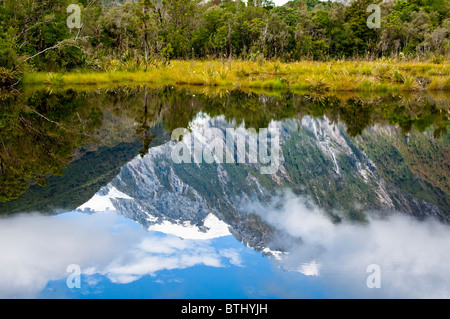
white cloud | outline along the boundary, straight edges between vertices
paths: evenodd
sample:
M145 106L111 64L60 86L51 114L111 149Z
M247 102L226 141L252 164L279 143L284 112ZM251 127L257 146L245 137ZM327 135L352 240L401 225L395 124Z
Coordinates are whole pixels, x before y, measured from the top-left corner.
M303 198L289 193L271 205L256 204L252 209L270 224L294 237L301 237L303 244L290 243L289 254L280 254L278 262L286 269L317 277L326 288L326 296L339 297L450 298L450 227L434 221L419 222L404 215L393 216L384 220L372 218L367 225L344 223L338 225L332 224L323 211ZM116 283L128 283L147 275L154 275L162 269L180 269L197 265L207 265L213 267L222 267L228 263L237 266L243 265L239 250L223 247L216 249L210 240L185 240L172 236L147 232L134 223L116 215L100 213L92 215L74 213L55 217L36 215L24 215L0 220L0 298L35 297L49 281L67 278L66 267L71 264L79 264L84 274L103 274ZM366 285L367 274L366 269L369 264L380 264L382 289L368 289Z
M182 269L198 265L204 265L214 267L222 267L222 257L228 258L217 253L213 247L211 247L209 241L184 240L176 237L162 237L149 234L135 249L129 252L127 256L123 256L103 269L99 269L97 272L107 276L112 281L116 283L128 283L137 279L145 275L154 275L158 271L165 269L169 270L174 269Z
M144 231L128 221L112 213L101 213L90 215L72 213L61 216L53 217L38 215L24 215L0 220L0 298L33 298L52 280L66 279L69 274L65 272L68 265L76 264L81 267L83 274L103 274L116 283L129 283L145 275L152 275L163 269L179 269L202 264L219 268L228 259L235 261L235 256L223 256L212 247L208 241L183 240L177 237L162 235Z
M222 256L230 259L230 263L233 265L241 267L243 266L243 262L239 251L235 249L227 248L229 249L223 249L219 252Z
M81 218L77 220L68 220L36 215L23 216L0 220L0 254L1 258L0 269L0 297L32 297L46 285L48 281L61 278L67 275L65 270L69 264L76 264L83 266L92 263L97 266L103 265L116 255L117 251L126 248L126 244L137 239L136 235L129 232L120 233L116 236L110 236L103 227L99 227L99 222L105 227L112 226L114 220L103 215L98 215L89 219Z
M404 215L397 215L382 219L371 217L369 224L354 224L347 222L338 225L331 223L323 211L309 203L307 199L288 193L282 198L278 198L277 205L270 207L259 205L252 209L271 225L295 237L301 237L303 244L291 243L288 254L283 256L281 262L285 268L302 272L306 265L314 264L317 269L313 275L320 274L324 284L329 286L332 297L382 297L405 298L450 298L450 227L432 220L421 222ZM366 285L367 274L366 269L369 264L380 265L382 272L382 289L368 289ZM279 203L284 203L280 208Z

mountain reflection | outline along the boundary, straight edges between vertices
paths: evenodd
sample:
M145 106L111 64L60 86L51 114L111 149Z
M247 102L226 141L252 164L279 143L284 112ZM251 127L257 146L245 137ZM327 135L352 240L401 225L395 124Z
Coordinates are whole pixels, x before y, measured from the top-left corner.
M432 144L441 147L448 138L448 99L444 96L355 96L347 97L308 95L298 95L288 91L268 94L259 92L221 91L190 89L124 87L94 91L55 91L39 90L2 97L0 118L2 122L0 156L1 165L0 182L0 202L10 202L0 205L1 213L52 209L56 208L69 210L79 206L116 175L120 167L130 160L139 152L143 157L152 146L167 142L171 132L176 128L187 127L200 111L212 117L224 116L227 121L250 128L265 128L273 121L296 119L300 121L303 117L325 118L332 124L342 124L349 139L359 136L372 127L395 126L401 130L394 135L404 134L408 140L410 134L427 131ZM62 192L73 193L57 182L64 181L79 189L77 198L57 195ZM102 160L103 167L92 167L92 171L86 177L77 165L90 160L87 169ZM434 183L441 183L440 188L446 193L449 185L439 176L430 176ZM96 176L96 184L86 187L85 180ZM421 174L435 174L434 167ZM45 186L48 182L52 183L45 190L34 185ZM436 155L442 155L442 147ZM420 161L413 166L420 167ZM62 172L70 162L69 168ZM13 201L20 197L21 201Z
M327 118L317 119L307 116L300 120L275 121L270 125L278 126L281 132L281 166L275 175L262 175L258 164L243 163L238 165L223 163L206 164L188 163L177 164L172 159L172 151L179 142L170 142L151 148L145 157L137 157L122 167L117 177L99 191L91 200L80 207L80 211L100 211L111 210L137 221L147 229L161 229L193 224L201 231L207 232L208 228L204 223L212 212L229 226L231 233L240 241L260 251L269 250L284 250L283 243L287 234L277 232L272 225L264 222L258 214L250 213L242 210L256 200L267 204L288 188L295 194L309 199L311 207L316 206L336 222L349 221L367 222L371 211L377 215L389 215L400 212L420 218L433 217L448 223L448 189L445 184L436 183L426 174L414 174L401 164L405 161L413 161L410 156L424 157L424 149L447 146L435 142L432 137L418 133L410 134L408 142L394 131L380 127L369 130L357 139L351 138L342 126L332 124ZM213 127L223 130L231 124L222 116L213 118L204 115L190 123L191 134L201 136L201 132ZM422 167L429 166L438 174L438 167L423 162ZM415 143L420 143L423 149L416 150ZM440 173L443 178L446 173L445 167ZM193 143L208 143L201 139ZM413 149L417 152L412 155L409 149Z
M74 229L87 237L72 236L66 240L76 252L94 236L92 224L100 220L108 230L100 232L100 241L79 257L90 280L97 281L96 276L104 276L113 283L130 284L148 275L154 276L166 270L178 270L202 266L215 268L246 267L251 263L245 258L256 252L269 257L281 268L304 278L319 276L318 284L325 289L330 279L343 296L358 296L366 275L366 266L375 263L383 267L390 291L381 291L379 296L415 296L407 282L412 277L424 288L423 293L440 297L446 295L449 240L450 188L448 182L450 142L446 127L450 124L448 98L444 96L336 96L300 95L289 92L206 91L194 88L177 89L171 88L126 87L106 90L33 91L3 98L1 112L0 152L1 170L0 213L5 214L29 212L53 213L71 212L56 217L26 216L12 217L2 226L6 235L19 226L47 225L50 232L46 235L34 230L17 242L17 251L26 250L41 236L56 256L58 238ZM204 147L209 142L202 138L206 130L214 129L219 133L231 128L242 134L271 127L279 131L280 153L279 168L274 175L261 174L261 163L174 163L172 156L173 149L188 140L171 141L171 133L177 128L187 128L194 144ZM63 254L41 269L47 281L62 278L49 269L59 269L74 256ZM124 220L138 222L140 231L123 226ZM84 219L85 225L60 222L67 218ZM35 292L43 289L46 281L30 283ZM32 264L37 261L17 258L18 264ZM360 288L338 289L343 283ZM226 145L225 134L219 134L222 143ZM4 264L3 272L7 272L12 264ZM0 245L0 253L9 249Z

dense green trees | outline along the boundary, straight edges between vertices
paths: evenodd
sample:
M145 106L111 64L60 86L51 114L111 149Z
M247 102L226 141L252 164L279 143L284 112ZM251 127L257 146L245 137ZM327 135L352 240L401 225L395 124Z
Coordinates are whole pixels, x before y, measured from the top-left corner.
M0 193L0 202L6 201L17 198L21 194L31 185L36 184L44 186L48 175L58 175L62 173L62 169L72 160L73 151L84 143L88 134L100 123L99 114L90 108L85 106L75 92L69 90L63 94L52 94L43 91L25 99L22 95L14 94L0 97ZM90 116L86 120L82 120L86 113Z
M80 68L103 68L113 60L141 65L159 59L167 61L172 59L212 58L275 59L290 61L302 59L375 58L400 54L415 57L435 55L448 56L450 49L450 35L449 0L402 0L385 2L369 0L356 0L346 5L339 2L312 0L294 0L281 7L268 0L241 1L221 0L204 1L196 0L135 0L131 1L87 0L2 0L0 4L0 67L4 68L0 74L6 74L5 70L16 71L26 66L38 70L50 71ZM66 25L68 5L75 2L82 8L82 27L71 31ZM368 4L379 3L382 9L382 20L380 29L369 29L366 22L370 13L366 12Z

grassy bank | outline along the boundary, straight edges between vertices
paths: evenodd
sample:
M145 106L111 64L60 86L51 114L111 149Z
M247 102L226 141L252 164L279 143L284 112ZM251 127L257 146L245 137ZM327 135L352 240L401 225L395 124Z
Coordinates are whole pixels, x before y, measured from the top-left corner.
M384 60L372 62L348 61L320 62L305 61L293 63L284 63L268 61L259 62L232 60L234 61L173 61L169 64L157 63L147 67L137 66L132 63L121 63L112 61L105 71L97 72L47 73L34 73L26 74L23 79L24 85L46 84L51 85L102 85L110 83L131 84L178 85L191 85L242 88L277 89L288 88L293 90L324 91L337 92L341 91L356 92L381 92L430 91L450 90L450 66L446 63L442 64L388 61Z

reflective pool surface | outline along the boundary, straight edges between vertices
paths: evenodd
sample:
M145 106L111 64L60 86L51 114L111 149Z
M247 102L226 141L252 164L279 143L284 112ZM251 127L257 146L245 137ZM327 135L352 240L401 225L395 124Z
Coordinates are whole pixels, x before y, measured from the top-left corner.
M54 91L39 89L1 99L0 195L0 297L9 298L391 298L448 298L450 293L449 168L450 164L449 97L444 95L381 96L308 95L286 91L270 92L217 91L198 88L176 88L123 87L112 89L79 88Z

